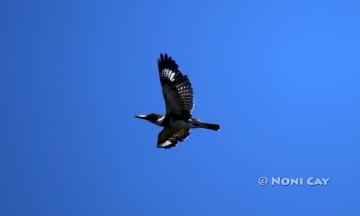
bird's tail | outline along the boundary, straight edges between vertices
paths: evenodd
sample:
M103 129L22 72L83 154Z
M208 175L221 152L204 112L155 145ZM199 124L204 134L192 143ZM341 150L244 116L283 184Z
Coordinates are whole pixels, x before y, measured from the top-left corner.
M220 129L220 125L217 124L203 123L204 122L200 123L198 127L201 128L209 129L211 130L218 131Z

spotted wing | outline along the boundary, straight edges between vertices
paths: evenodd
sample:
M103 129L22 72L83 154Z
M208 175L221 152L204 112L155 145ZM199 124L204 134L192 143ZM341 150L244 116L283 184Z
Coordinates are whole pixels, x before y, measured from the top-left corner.
M175 147L178 142L182 142L183 141L188 137L190 133L190 129L185 129L169 128L165 128L159 133L158 138L157 147L159 148L163 148L167 149L173 147Z
M193 99L193 90L190 82L187 76L182 74L177 64L171 57L166 54L161 54L158 63L161 84L162 86L162 92L165 100L166 108L166 113L171 114L180 115L189 118L191 117L191 112L194 106Z

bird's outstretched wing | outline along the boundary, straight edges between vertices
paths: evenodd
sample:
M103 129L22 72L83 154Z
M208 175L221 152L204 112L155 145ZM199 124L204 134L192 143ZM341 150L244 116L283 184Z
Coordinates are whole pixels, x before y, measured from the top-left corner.
M177 143L180 142L184 141L189 135L190 133L190 129L186 129L170 128L166 127L159 133L158 138L157 147L159 148L163 148L167 149L176 146Z
M158 63L161 84L162 86L162 90L165 101L167 114L173 114L182 116L186 118L191 118L191 112L194 106L193 101L193 90L190 82L187 76L182 74L177 64L171 57L166 54L161 54Z

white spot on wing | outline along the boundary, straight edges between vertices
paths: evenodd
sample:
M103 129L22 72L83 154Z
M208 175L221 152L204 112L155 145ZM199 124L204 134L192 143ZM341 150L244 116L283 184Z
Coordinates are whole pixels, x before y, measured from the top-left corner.
M176 73L167 68L165 68L164 70L163 68L162 75L162 76L170 80L170 81L174 81L175 80L174 76L175 78Z
M170 76L170 80L173 81L174 81L174 79L175 73L173 71L172 74Z

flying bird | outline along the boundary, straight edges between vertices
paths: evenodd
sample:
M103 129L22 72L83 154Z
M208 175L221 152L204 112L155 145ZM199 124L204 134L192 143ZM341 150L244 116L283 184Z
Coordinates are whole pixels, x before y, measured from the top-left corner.
M158 66L161 85L166 107L166 114L164 115L159 114L137 115L134 117L146 120L156 125L163 127L163 129L158 136L157 147L167 149L175 146L180 142L184 141L190 134L190 130L193 128L203 128L216 131L220 129L220 125L203 122L198 119L192 117L191 113L194 106L193 93L193 89L189 79L187 76L182 74L179 67L173 59L166 54L160 54L160 58L158 60Z

